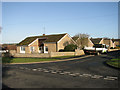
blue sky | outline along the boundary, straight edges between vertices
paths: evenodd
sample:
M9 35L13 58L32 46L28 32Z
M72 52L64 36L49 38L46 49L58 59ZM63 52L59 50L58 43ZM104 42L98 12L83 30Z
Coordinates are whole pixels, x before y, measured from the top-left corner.
M2 25L3 29L2 34L2 43L17 43L29 36L31 36L42 35L44 32L43 28L45 25L45 33L47 34L66 33L71 34L69 35L73 36L78 33L86 33L90 35L90 37L96 38L97 37L101 37L118 38L118 3L116 2L62 2L55 3L55 2L29 2L17 2L19 3L11 2L3 2L2 7Z

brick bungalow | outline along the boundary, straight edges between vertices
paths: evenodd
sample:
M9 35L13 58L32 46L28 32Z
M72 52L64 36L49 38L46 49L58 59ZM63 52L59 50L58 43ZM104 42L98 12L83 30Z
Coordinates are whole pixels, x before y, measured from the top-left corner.
M92 41L88 38L84 38L84 41L83 39L81 43L81 40L79 37L72 37L72 39L76 42L78 47L80 48L82 42L83 45L88 47L92 47L93 45Z
M120 46L120 39L112 39L113 43L114 43L114 47L119 46Z
M69 44L76 44L76 42L71 38L69 34L65 33L66 34L59 34L47 35L43 34L42 36L38 36L28 37L21 41L17 46L17 53L46 53L53 52L57 52L62 49L64 49L65 46Z
M103 38L91 38L90 40L92 41L93 45L96 44L104 44L104 42Z
M92 38L90 39L93 43L94 44L105 44L108 48L113 47L114 47L114 44L112 40L111 39L103 38Z
M109 48L113 47L114 48L115 47L113 41L110 39L104 38L103 40L105 45Z

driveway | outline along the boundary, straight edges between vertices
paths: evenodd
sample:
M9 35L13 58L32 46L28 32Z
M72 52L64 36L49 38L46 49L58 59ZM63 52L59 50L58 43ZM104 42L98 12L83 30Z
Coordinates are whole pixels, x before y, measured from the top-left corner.
M3 83L4 87L15 88L118 88L118 70L108 66L105 63L105 61L115 57L113 56L116 56L110 53L109 54L105 54L98 56L92 56L84 58L79 58L74 60L59 62L44 63L34 64L15 65L7 65L3 66Z

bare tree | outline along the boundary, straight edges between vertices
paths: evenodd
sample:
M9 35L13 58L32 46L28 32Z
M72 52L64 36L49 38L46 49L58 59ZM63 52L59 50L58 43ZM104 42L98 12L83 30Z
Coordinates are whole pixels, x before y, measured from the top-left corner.
M82 49L83 48L86 46L88 46L88 39L90 35L86 34L82 33L84 34L81 33L76 34L74 37L78 37L77 41L76 41L78 48Z

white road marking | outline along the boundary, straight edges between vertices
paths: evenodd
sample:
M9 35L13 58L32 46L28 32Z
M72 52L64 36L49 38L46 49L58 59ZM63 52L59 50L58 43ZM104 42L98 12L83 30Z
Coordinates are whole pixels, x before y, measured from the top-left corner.
M76 76L76 74L70 74L68 75L75 76Z
M33 71L37 71L37 69L32 69Z
M83 76L88 77L89 76L93 76L90 74L83 74Z
M70 72L65 72L67 71L63 72L66 74L70 74Z
M53 71L50 73L54 74L58 73Z
M116 79L108 78L103 78L106 80L114 80Z
M98 75L93 75L95 76L91 76L91 78L96 78L94 79L98 78L97 79L102 77L104 76Z
M104 80L114 80L118 79L118 77L112 76L107 76L105 77L104 75L104 77L100 75L96 75L86 74L74 73L65 71L63 72L58 70L54 71L56 70L49 70L41 68L37 68L36 70L36 68L32 69L21 67L18 68L23 69L24 69L36 71L39 70L37 71L50 72L53 74L54 74L58 73L62 75L68 74L66 75L76 76L80 76L89 77L90 75L90 78L98 79L103 77Z
M82 74L78 76L84 76Z
M80 75L80 73L75 73L75 75Z
M106 78L114 79L118 79L118 77L107 76Z
M43 72L51 72L47 70L46 70Z
M64 75L66 73L61 72L58 74Z

